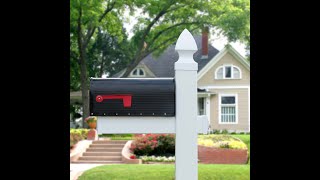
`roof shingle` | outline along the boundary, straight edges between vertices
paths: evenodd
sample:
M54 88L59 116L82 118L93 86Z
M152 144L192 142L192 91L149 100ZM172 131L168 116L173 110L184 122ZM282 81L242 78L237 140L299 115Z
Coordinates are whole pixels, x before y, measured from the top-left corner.
M159 57L156 58L152 57L152 54L150 54L146 57L140 62L144 64L154 73L156 77L174 77L174 64L178 59L179 58L178 54L175 50L175 44L171 44ZM198 49L198 50L193 56L194 60L198 63L198 72L216 55L219 51L210 44L209 43L208 52L208 58L206 59L201 59L202 55L201 53L202 47L201 42L202 44L202 39L201 35L196 35L198 36L194 36ZM121 75L124 70L123 70L118 73L113 76L113 77L117 77Z

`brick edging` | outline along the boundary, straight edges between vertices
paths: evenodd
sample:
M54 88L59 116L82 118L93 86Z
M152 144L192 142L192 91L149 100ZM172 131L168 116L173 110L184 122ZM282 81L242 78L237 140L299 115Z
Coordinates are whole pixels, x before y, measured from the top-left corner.
M198 159L201 161L198 163L209 164L246 164L248 160L248 150L244 149L229 149L221 148L207 147L198 145Z

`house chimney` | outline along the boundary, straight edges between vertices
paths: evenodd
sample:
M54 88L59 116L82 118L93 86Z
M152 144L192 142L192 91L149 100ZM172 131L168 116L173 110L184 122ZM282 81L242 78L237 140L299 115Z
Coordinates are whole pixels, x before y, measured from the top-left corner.
M208 59L208 35L209 29L208 27L204 27L202 30L202 48L201 46L202 51L202 55L201 59Z

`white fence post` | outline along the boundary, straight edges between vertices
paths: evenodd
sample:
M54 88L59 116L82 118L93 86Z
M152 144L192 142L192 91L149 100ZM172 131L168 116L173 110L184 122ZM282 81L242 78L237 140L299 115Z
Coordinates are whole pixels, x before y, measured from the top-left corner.
M197 75L198 65L193 59L193 55L197 50L197 46L195 41L193 37L190 32L186 29L180 34L180 35L177 41L175 49L179 54L179 58L177 62L175 62L175 72L176 94L176 138L175 155L176 159L175 166L175 180L198 180L198 171L197 126Z

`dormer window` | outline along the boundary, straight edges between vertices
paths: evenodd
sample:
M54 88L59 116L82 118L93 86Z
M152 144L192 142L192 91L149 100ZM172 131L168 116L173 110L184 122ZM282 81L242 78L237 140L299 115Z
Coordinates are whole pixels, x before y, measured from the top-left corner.
M225 65L218 67L215 74L215 79L241 79L241 72L240 68L236 67L238 66L230 65Z
M136 77L144 77L145 75L145 73L143 69L141 68L137 68L133 70L131 74L131 76Z

